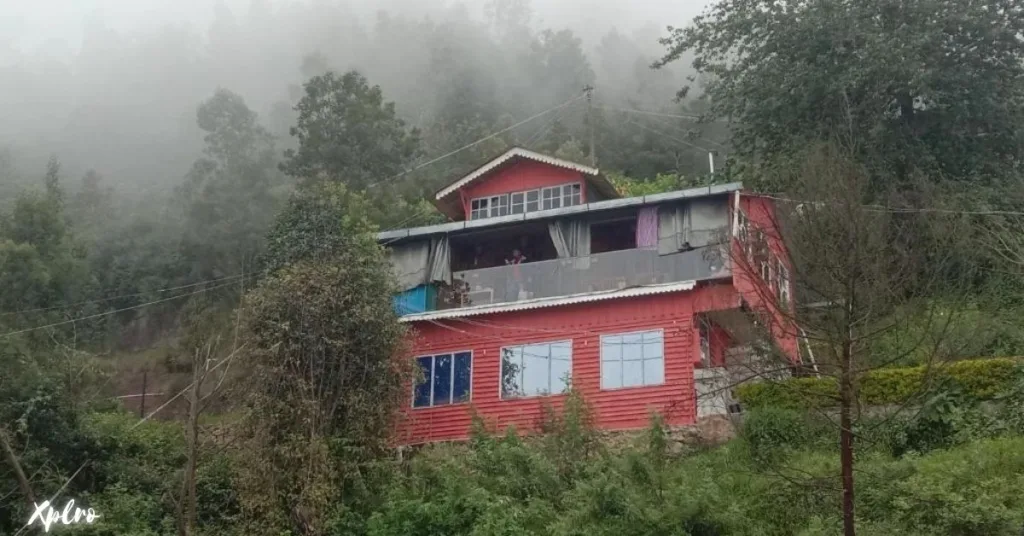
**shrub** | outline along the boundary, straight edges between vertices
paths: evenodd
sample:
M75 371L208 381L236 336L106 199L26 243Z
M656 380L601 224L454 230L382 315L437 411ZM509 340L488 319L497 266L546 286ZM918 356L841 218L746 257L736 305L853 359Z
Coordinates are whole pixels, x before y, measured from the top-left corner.
M944 384L962 391L964 395L980 399L989 399L1013 387L1020 361L1011 357L960 361L929 367L925 366L878 369L865 374L860 384L860 398L862 403L869 405L898 404L922 395L927 387ZM837 383L833 377L818 378L797 378L774 382L759 382L739 386L736 390L737 399L747 408L770 407L797 409L813 407L828 407L837 405L838 399Z

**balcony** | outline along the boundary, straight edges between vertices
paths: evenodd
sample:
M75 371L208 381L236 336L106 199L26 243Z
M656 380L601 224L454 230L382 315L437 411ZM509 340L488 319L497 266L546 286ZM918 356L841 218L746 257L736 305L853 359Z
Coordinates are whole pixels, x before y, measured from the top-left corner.
M529 299L556 297L590 292L615 290L638 286L715 278L729 275L728 259L719 246L708 246L685 252L661 256L655 249L629 249L596 254L587 257L560 259L453 272L453 288L438 294L437 309L448 309L519 301Z

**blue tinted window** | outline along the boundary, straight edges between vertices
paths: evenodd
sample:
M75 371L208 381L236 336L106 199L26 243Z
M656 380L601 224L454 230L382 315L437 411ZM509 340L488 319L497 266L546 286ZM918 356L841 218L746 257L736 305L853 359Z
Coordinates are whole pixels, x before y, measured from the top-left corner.
M414 407L424 407L430 405L431 395L432 357L421 357L416 360L422 372L422 377L418 378L414 393Z
M470 397L471 385L472 356L469 351L456 354L442 354L434 356L426 356L417 358L417 362L423 373L423 381L415 386L413 403L413 407L423 407L436 406L468 401Z
M452 361L452 355L439 355L434 357L433 390L433 401L434 405L451 404Z
M471 383L471 354L467 352L461 353L455 355L452 397L453 402L461 402L468 401L470 397Z

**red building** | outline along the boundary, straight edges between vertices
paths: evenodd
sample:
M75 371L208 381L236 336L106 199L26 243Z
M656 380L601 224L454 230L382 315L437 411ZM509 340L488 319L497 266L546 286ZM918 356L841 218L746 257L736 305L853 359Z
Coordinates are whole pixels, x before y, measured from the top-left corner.
M748 336L757 326L768 326L768 343L792 360L798 359L797 340L777 308L792 309L788 260L774 230L771 201L744 192L738 183L622 199L597 169L515 148L437 192L434 201L451 223L379 233L379 240L388 246L395 272L405 292L394 300L403 320L412 326L414 355L426 379L410 387L410 399L399 429L400 442L410 444L467 438L472 409L501 429L513 424L519 430L534 429L546 403L558 408L569 385L581 391L593 408L598 427L612 431L647 427L654 411L672 425L694 424L700 417L729 411L730 364L755 353Z

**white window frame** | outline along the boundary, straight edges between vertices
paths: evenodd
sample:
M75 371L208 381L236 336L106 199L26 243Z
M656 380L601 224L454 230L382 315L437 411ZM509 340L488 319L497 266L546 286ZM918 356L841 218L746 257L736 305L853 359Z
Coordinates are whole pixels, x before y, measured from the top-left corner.
M526 190L521 192L515 192L510 195L509 214L521 214L526 212ZM519 209L517 213L516 209L517 205Z
M419 366L418 360L427 357L431 357L431 368L430 373L426 381L430 383L430 389L429 404L424 406L416 406L416 391L418 384L413 381L412 390L412 398L410 404L411 408L417 410L461 405L471 403L473 394L473 382L474 352L471 350L458 350L456 351L447 351L416 356L414 359L417 367ZM452 360L452 367L449 391L451 399L450 403L439 405L434 404L433 371L437 357L446 355L450 355ZM459 354L465 354L469 353L469 390L467 399L462 401L454 402L455 356Z
M566 392L555 393L550 391L556 379L551 377L551 346L556 344L567 343L569 350L569 373L571 378L572 373L573 355L573 339L562 339L564 340L542 341L505 346L499 348L499 368L498 385L499 399L503 401L508 400L515 400L562 395ZM504 355L506 350L531 346L538 346L541 345L548 345L548 384L549 392L546 394L530 394L507 396L504 392L503 377L504 379ZM520 354L520 367L522 364L522 354Z
M666 370L667 366L665 352L665 334L664 329L658 329L606 334L602 335L599 342L600 346L599 353L600 367L599 371L600 377L600 389L603 391L612 391L626 389L633 389L662 386L666 384ZM661 341L662 381L659 383L653 383L649 384L645 381L639 385L620 385L616 387L606 387L604 383L604 363L607 361L604 359L605 339L611 337L621 337L633 335L638 335L642 336L648 333L659 333ZM657 359L653 358L649 359L641 353L641 369L643 372L646 361ZM619 364L624 363L620 352ZM642 352L643 343L641 343L641 352ZM622 383L622 379L620 374L620 383ZM643 379L644 375L642 372L641 376Z
M783 263L781 259L778 259L777 281L778 291L778 300L781 307L782 308L788 309L791 300L789 276L789 269Z
M488 217L489 209L489 198L483 197L485 198L478 198L471 200L471 204L470 219L473 220L480 219Z

